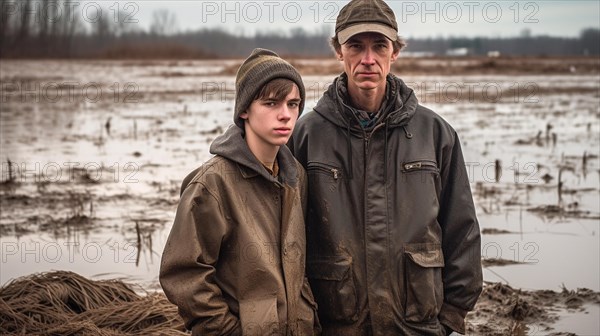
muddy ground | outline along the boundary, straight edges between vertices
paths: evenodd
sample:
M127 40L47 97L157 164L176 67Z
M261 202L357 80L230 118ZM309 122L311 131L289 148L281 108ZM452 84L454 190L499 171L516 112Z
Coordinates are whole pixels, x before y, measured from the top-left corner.
M548 290L527 291L518 289L499 283L487 283L482 293L474 311L467 316L467 334L484 335L576 335L576 333L555 330L553 324L560 319L560 311L567 311L585 314L585 305L600 305L600 293L587 289L570 290L566 288L559 292Z
M1 61L0 150L0 245L2 254L0 285L20 276L52 270L68 270L96 280L118 278L152 291L160 290L157 278L160 256L174 216L182 177L209 158L208 144L231 123L234 88L233 70L240 61ZM482 232L484 279L489 283L474 313L468 316L469 334L560 335L600 335L600 306L597 299L600 288L600 151L600 102L599 59L590 58L490 59L452 58L448 59L400 59L393 70L415 89L421 103L439 113L454 126L460 137ZM306 109L311 109L341 67L336 61L293 60L303 73L307 92Z
M0 288L0 331L3 335L30 334L41 335L52 334L139 335L181 335L184 330L182 321L175 306L168 302L162 293L147 293L135 285L113 280L92 281L72 272L59 271L31 275L19 278ZM475 310L467 316L467 335L576 335L568 332L556 332L551 325L559 319L558 311L562 310L581 313L585 312L585 305L600 304L600 293L582 289L574 291L564 288L560 293L548 290L522 291L500 283L486 283L482 294Z

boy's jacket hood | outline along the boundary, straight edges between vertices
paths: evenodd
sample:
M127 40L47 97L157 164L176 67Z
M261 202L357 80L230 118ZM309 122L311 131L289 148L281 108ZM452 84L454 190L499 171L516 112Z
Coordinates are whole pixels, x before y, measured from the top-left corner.
M245 178L259 175L279 185L283 183L293 186L297 180L297 167L293 156L287 146L281 146L277 154L277 160L279 167L279 177L273 177L260 162L251 151L245 139L242 131L239 127L232 125L221 135L214 140L210 147L210 154L219 155L237 163L245 168L243 172Z

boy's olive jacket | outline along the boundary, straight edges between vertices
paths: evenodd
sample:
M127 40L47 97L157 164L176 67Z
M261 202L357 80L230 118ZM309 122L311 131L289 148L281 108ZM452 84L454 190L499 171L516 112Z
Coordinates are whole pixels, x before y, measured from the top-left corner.
M163 253L160 274L160 282L167 298L177 306L187 328L191 329L194 335L310 335L317 332L316 305L305 277L305 235L304 218L306 182L305 172L286 146L281 147L278 154L279 176L274 178L253 155L244 139L240 128L233 126L211 144L211 153L217 155L186 177L182 186L182 193L175 220Z

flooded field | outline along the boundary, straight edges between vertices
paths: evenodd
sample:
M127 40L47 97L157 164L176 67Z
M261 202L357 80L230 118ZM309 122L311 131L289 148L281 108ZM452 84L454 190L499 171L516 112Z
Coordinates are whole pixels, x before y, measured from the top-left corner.
M120 278L149 290L159 290L158 273L160 258L178 203L180 182L186 174L209 158L209 143L231 123L234 92L234 61L134 62L1 61L1 87L0 130L0 232L1 254L0 286L17 277L50 270L69 270L94 279ZM484 279L524 290L574 291L581 287L600 292L600 82L598 72L579 72L573 65L568 73L499 75L493 74L445 75L422 73L400 76L415 89L422 104L438 112L455 127L460 136L483 235ZM562 317L545 326L530 325L523 333L541 335L551 332L570 332L580 335L600 334L600 306L598 302L573 310L567 304L556 313ZM306 110L314 105L335 74L304 76L307 92ZM336 65L310 62L306 66L336 69Z

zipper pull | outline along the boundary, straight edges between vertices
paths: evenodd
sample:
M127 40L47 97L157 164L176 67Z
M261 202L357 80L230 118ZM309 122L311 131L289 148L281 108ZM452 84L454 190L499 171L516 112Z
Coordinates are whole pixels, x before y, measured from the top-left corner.
M335 180L339 179L338 178L338 169L334 168L332 168L331 171L333 174L334 181Z
M419 168L421 168L422 165L421 162L414 162L416 163L411 163L405 164L405 170L409 170Z

